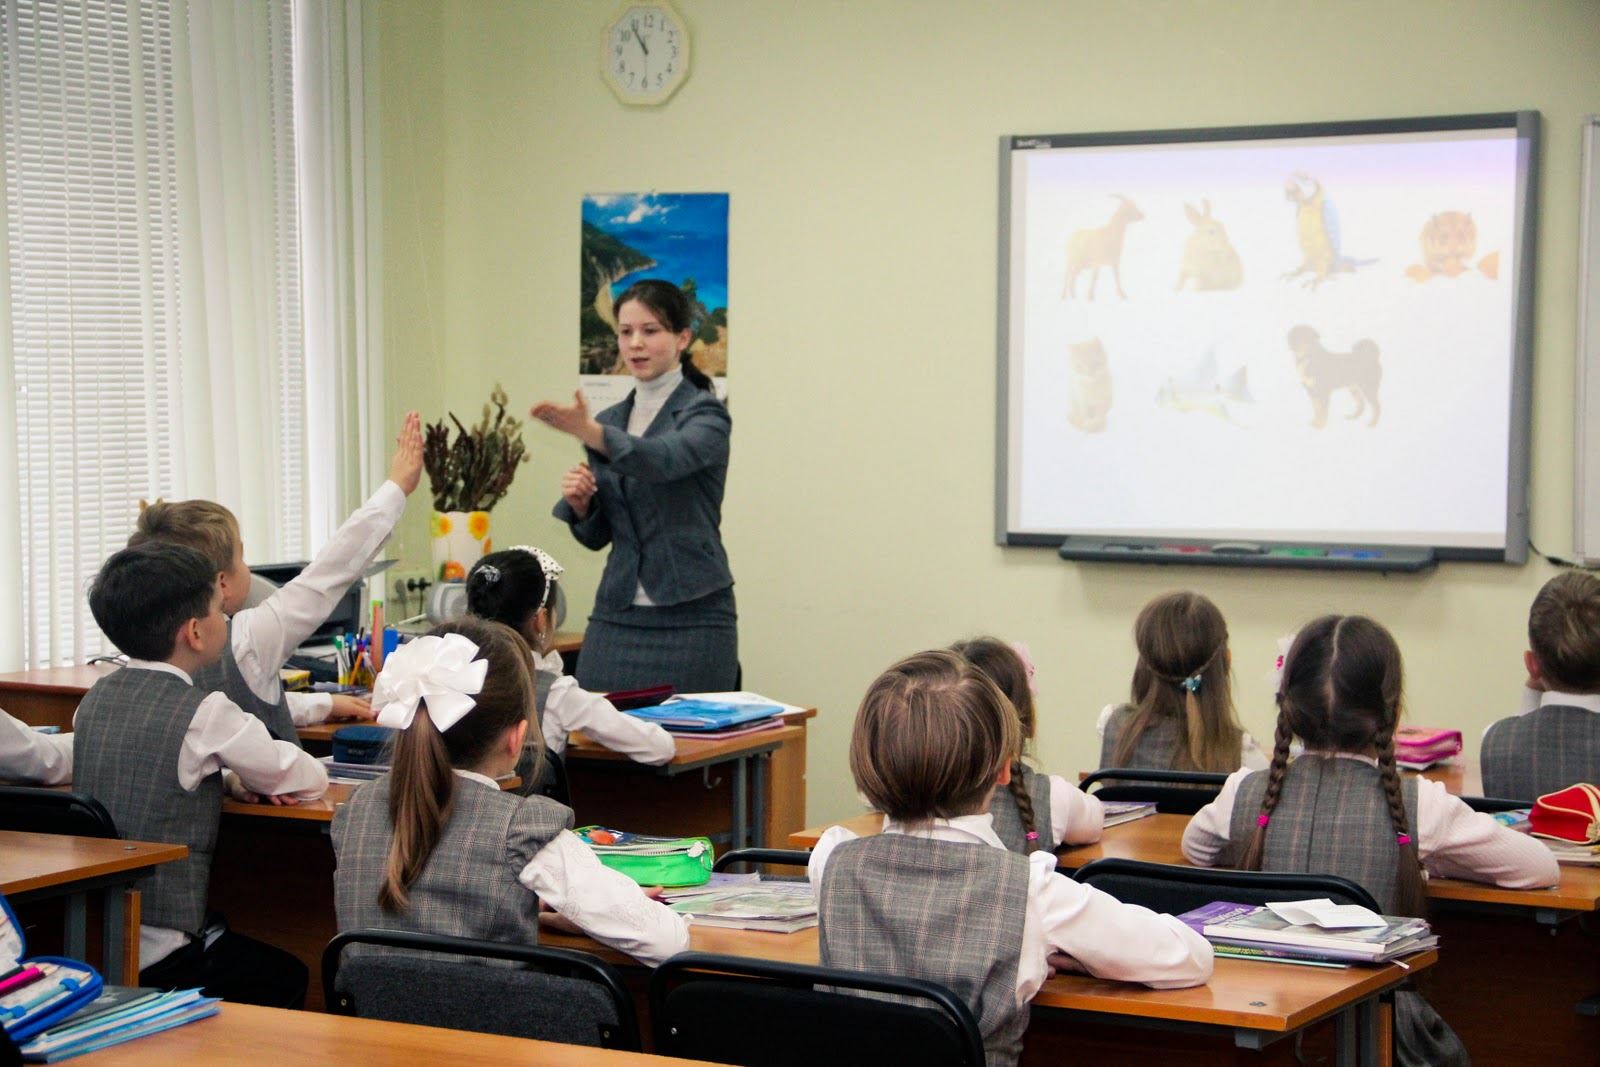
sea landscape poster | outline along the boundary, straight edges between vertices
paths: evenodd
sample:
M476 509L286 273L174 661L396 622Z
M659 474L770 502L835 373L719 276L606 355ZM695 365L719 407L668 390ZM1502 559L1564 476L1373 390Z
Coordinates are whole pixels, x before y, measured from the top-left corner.
M728 193L646 193L586 195L582 204L580 341L579 366L580 386L591 411L598 411L625 398L634 383L619 359L615 330L614 300L632 283L649 278L666 280L681 287L689 298L694 319L690 354L696 365L712 379L717 396L725 399L728 362Z

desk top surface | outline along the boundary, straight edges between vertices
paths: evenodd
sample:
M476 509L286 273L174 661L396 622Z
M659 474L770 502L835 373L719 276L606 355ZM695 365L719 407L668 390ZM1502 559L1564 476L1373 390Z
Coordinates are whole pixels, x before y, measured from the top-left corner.
M1042 1007L1164 1019L1275 1032L1290 1032L1403 980L1409 972L1394 965L1332 969L1291 966L1253 961L1218 959L1212 979L1205 985L1180 990L1153 990L1138 985L1102 980L1080 975L1059 975L1047 982L1033 1003ZM786 934L691 926L691 950L794 963L815 965L819 959L817 928ZM541 944L590 951L620 965L635 965L628 958L581 935L548 929L541 931ZM1429 951L1406 959L1412 973L1435 964L1438 954Z
M693 1062L680 1059L327 1014L224 1003L218 1015L94 1053L92 1060L97 1065L168 1067L175 1063L359 1063L364 1065L434 1063L532 1063L571 1067L652 1067Z
M189 853L187 847L180 845L8 831L0 831L0 893L13 895L118 873L140 871L160 864L185 859Z
M1426 886L1429 898L1572 911L1600 911L1600 868L1564 865L1560 866L1561 882L1553 888L1526 890L1501 888L1462 880L1430 878ZM1165 864L1188 865L1181 851L1182 834L1189 820L1187 816L1159 814L1108 828L1098 843L1060 849L1057 862L1063 870L1073 870L1097 859L1115 857ZM790 847L810 848L829 825L843 825L859 835L870 835L881 831L882 815L870 812L833 824L808 828L790 836Z
M325 795L313 801L307 801L294 805L278 805L246 802L230 798L224 799L223 814L259 818L294 820L330 824L337 810L346 803L359 784L331 782ZM521 784L521 778L512 775L499 779L502 790L517 789Z

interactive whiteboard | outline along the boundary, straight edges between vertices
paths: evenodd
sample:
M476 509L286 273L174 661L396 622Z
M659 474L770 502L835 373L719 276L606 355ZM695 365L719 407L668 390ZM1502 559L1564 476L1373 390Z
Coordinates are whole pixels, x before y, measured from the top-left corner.
M1277 546L1394 546L1448 558L1525 560L1534 178L1538 114L1518 113L1314 125L1003 138L1001 143L998 475L997 538L1005 544L1059 544L1070 538L1135 544L1243 542Z

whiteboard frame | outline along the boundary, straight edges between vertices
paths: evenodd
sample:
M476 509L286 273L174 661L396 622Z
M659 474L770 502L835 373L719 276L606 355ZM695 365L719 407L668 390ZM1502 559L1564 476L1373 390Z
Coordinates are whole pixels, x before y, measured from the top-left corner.
M1574 495L1573 553L1586 564L1600 563L1600 461L1591 462L1588 458L1592 446L1600 446L1600 355L1600 115L1590 115L1585 118L1582 137L1576 353Z

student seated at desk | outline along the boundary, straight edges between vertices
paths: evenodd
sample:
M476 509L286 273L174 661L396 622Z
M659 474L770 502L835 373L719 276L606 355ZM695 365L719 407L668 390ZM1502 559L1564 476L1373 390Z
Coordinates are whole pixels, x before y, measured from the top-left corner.
M886 816L883 833L860 839L842 826L827 830L812 853L808 873L818 892L821 962L826 966L912 977L942 983L967 1002L977 1016L991 1064L1017 1062L1032 999L1047 978L1051 962L1095 975L1163 988L1201 984L1211 976L1214 955L1208 942L1175 918L1124 903L1057 873L1054 854L1042 851L1025 856L1007 849L995 833L988 806L994 789L1007 784L1021 741L1017 716L994 683L953 652L930 650L894 664L868 688L852 732L850 766L858 791Z
M522 637L533 654L537 714L544 745L559 755L565 751L570 733L580 730L591 740L645 765L667 764L676 753L673 737L660 726L619 712L604 696L583 690L574 678L563 673L562 656L551 648L564 606L557 581L564 570L547 552L533 546L517 546L483 556L473 567L466 578L468 611L474 616L504 624Z
M121 550L107 560L90 587L89 602L95 621L130 662L95 683L82 700L75 717L77 786L103 803L124 838L187 845L189 859L163 865L143 884L140 985L161 988L203 987L208 996L275 1007L301 1007L308 977L306 967L288 953L234 933L208 929L207 900L210 872L225 791L242 800L290 804L322 796L328 785L323 766L295 746L271 738L261 721L246 714L223 693L203 691L192 682L194 674L222 657L228 638L217 571L203 555L186 547L158 542Z
M1026 854L1038 850L1053 850L1064 843L1075 845L1098 841L1102 835L1104 814L1101 802L1059 776L1038 773L1025 764L1020 755L1011 765L1011 778L1006 790L995 789L988 812L994 817L994 830L1009 849ZM979 637L952 644L952 650L995 683L1017 712L1024 750L1034 740L1037 721L1033 685L1033 669L1018 649L993 637Z
M391 773L358 789L334 817L331 834L336 854L335 901L340 931L375 927L536 945L541 902L593 938L651 965L688 947L686 920L651 898L632 880L602 865L591 850L572 833L573 811L549 798L502 792L495 779L516 767L529 733L537 739L537 719L530 714L534 690L526 648L509 627L469 617L440 626L387 657L372 694L379 724L402 730L395 742Z
M1539 841L1507 828L1448 793L1442 783L1397 774L1392 741L1402 702L1402 664L1399 650L1388 630L1366 617L1329 615L1314 620L1298 633L1285 659L1277 698L1279 709L1273 757L1268 771L1240 770L1228 778L1217 799L1197 813L1184 832L1183 855L1195 865L1339 875L1366 887L1387 915L1422 916L1425 874L1483 881L1511 889L1555 885L1560 874L1553 856ZM1401 991L1396 998L1397 1063L1434 1064L1466 1062L1459 1040L1420 997ZM1298 736L1305 744L1304 754L1290 761L1290 742Z
M1600 783L1600 580L1587 572L1567 570L1547 581L1531 605L1528 627L1530 648L1523 655L1528 677L1522 713L1492 724L1485 733L1480 756L1484 792L1489 796L1529 800L1579 782Z
M1230 772L1241 767L1263 769L1267 763L1255 741L1241 727L1231 699L1231 657L1225 620L1213 602L1196 592L1174 592L1154 599L1140 613L1133 628L1138 656L1132 682L1132 703L1104 707L1096 724L1101 741L1101 768L1114 767Z
M276 739L300 746L296 727L336 718L371 719L368 702L352 696L284 692L279 672L295 649L322 624L390 536L421 476L422 438L418 413L407 414L387 481L334 534L300 574L257 606L247 608L252 576L244 561L244 549L237 519L225 506L208 501L161 502L142 506L130 546L156 541L183 545L204 554L218 571L224 598L223 611L229 618L229 639L223 657L195 678L197 687L225 692L233 702L260 719Z
M71 783L73 771L73 734L50 734L41 732L0 710L0 781L13 784L50 786Z

